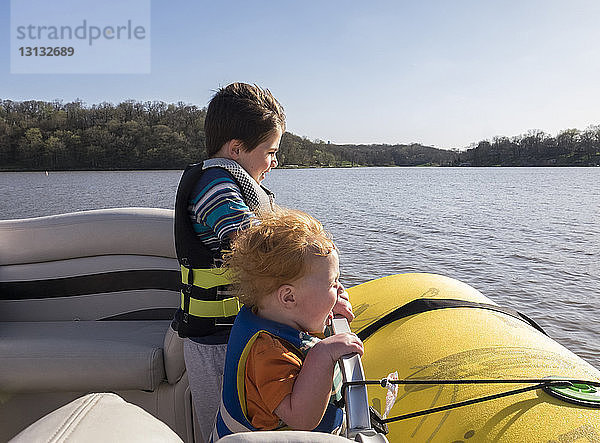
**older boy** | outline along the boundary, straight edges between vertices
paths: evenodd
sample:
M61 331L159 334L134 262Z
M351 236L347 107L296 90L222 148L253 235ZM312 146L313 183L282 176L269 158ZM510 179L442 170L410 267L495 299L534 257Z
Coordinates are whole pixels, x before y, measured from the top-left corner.
M336 247L320 223L307 214L297 211L279 209L272 214L265 215L259 224L250 227L236 237L226 263L239 284L240 298L244 305L236 319L231 333L227 351L222 401L212 435L213 441L225 435L246 430L272 430L286 428L335 432L342 424L343 413L330 399L339 394L339 385L332 390L335 363L343 354L363 353L362 343L355 334L339 334L320 340L310 334L321 334L333 316L333 309L344 289L339 281L339 261Z
M182 268L182 290L181 305L176 314L173 326L181 337L188 337L184 342L184 355L194 405L203 439L207 441L218 405L228 335L239 308L237 300L223 284L229 283L220 272L214 272L221 264L221 252L228 248L229 242L239 231L251 225L258 214L272 211L274 206L272 193L261 185L266 174L278 164L276 156L285 126L285 115L282 107L269 91L256 86L243 83L234 83L217 91L209 104L205 121L206 148L209 159L186 169L179 185L175 208L175 239L178 258ZM351 320L353 316L347 299L340 302L338 311Z

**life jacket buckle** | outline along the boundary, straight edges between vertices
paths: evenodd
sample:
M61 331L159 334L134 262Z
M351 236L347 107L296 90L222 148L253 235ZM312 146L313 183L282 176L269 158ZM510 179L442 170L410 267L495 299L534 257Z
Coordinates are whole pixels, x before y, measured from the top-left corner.
M186 312L184 312L183 315L183 322L187 324L189 320L189 314Z
M184 266L189 268L190 267L188 258L181 258L181 264Z
M191 295L192 291L193 285L189 284L183 284L183 292L187 295Z

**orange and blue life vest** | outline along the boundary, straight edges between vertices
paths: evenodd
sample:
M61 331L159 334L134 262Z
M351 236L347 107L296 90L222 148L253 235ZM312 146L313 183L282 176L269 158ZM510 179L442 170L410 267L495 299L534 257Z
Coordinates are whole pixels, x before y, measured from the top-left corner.
M240 432L256 431L248 419L245 395L245 369L247 357L252 346L260 333L264 332L284 341L296 349L303 359L313 346L321 340L315 337L286 325L258 317L248 308L243 305L236 318L229 337L224 372L222 398L210 440L215 441L229 434ZM314 431L332 433L340 429L343 422L343 410L338 406L341 402L341 375L336 364L332 384L332 392L328 406L321 421ZM280 429L286 429L283 423Z

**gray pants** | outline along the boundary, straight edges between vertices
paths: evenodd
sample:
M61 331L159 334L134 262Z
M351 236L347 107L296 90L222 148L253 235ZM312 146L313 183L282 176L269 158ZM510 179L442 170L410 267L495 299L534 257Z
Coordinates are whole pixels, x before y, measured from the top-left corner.
M220 404L226 351L226 344L200 344L185 338L184 343L184 358L194 407L198 420L198 425L204 442L208 441L213 428L217 411Z

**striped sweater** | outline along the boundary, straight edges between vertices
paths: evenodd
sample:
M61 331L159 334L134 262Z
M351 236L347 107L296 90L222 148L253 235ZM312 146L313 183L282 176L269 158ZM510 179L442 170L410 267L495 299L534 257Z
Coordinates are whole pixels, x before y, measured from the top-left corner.
M208 168L203 174L191 193L188 209L188 213L192 220L193 227L200 240L209 248L216 252L228 247L230 234L246 228L253 223L255 216L244 201L241 191L236 182L228 172L221 168Z

